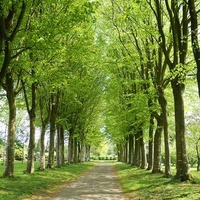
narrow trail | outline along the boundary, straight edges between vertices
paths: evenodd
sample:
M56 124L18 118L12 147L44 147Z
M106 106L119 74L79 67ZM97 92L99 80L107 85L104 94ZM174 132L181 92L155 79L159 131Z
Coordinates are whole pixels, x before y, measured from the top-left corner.
M120 183L116 174L114 163L104 162L103 161L98 163L92 169L73 181L62 186L64 187L58 191L53 191L50 193L43 191L45 192L40 192L28 198L22 199L25 200L124 200L126 199L124 194L123 193Z
M110 200L125 200L125 196L123 194L121 186L116 175L115 169L114 168L113 163L109 163L101 162L103 163L99 163L90 171L71 183L65 188L64 188L51 199L58 200Z

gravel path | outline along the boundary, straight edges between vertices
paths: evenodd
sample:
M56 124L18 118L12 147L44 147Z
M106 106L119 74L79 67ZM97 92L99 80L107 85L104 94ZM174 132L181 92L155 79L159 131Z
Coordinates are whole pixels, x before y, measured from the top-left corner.
M103 163L98 163L92 170L82 176L71 183L65 188L60 191L51 199L58 200L125 200L125 198L122 191L121 186L116 175L113 163L109 163L101 162Z

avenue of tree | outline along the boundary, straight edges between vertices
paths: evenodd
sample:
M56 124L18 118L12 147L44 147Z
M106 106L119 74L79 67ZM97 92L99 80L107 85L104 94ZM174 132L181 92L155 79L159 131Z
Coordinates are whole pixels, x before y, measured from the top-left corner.
M105 136L116 145L119 161L130 163L144 169L152 170L152 173L163 173L162 164L164 163L164 177L171 177L171 162L175 159L176 171L175 178L184 181L193 179L189 167L192 159L188 156L188 141L192 142L195 146L197 170L200 170L200 156L199 148L200 132L198 128L200 112L184 104L184 100L190 95L190 103L198 104L200 92L192 88L200 88L200 62L199 31L198 27L200 6L197 0L135 0L119 1L111 0L107 1L83 0L17 0L4 1L0 1L0 62L1 110L0 119L8 128L6 142L6 162L3 177L14 177L14 167L16 136L19 131L17 123L20 113L27 113L29 124L28 147L26 173L34 173L34 166L36 135L36 129L40 130L39 146L40 152L40 170L62 166L65 162L72 163L88 161L90 157L90 148L98 146ZM185 110L191 113L190 117L186 116ZM184 96L185 87L189 93ZM67 142L67 162L65 152ZM45 158L45 152L48 152L48 158Z

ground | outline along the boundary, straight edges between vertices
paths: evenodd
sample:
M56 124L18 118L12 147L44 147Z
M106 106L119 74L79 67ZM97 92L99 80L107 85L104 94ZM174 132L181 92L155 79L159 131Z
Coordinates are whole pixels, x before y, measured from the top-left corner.
M122 189L116 174L115 168L113 163L103 162L99 162L94 168L77 179L68 184L64 185L59 191L55 191L50 193L44 192L40 193L29 198L23 199L26 200L40 200L38 199L46 200L77 200L125 200L125 197L122 191Z

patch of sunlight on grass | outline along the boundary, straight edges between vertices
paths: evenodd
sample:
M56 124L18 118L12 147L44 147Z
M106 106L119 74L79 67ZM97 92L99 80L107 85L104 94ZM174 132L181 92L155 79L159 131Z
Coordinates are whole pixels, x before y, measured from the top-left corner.
M192 171L192 173L195 179L195 182L178 182L173 180L173 178L164 178L162 174L152 174L151 171L144 170L127 164L121 163L116 163L116 166L122 187L128 198L133 199L137 199L144 200L142 199L163 200L179 199L184 200L188 199L195 200L200 199L200 189L199 191L200 183L200 172ZM173 168L173 174L175 171Z
M24 172L26 168L26 163L19 162L15 162L15 177L13 178L6 178L0 177L0 199L3 200L11 200L15 199L16 200L21 199L26 196L33 194L39 190L53 190L60 186L61 185L66 183L74 179L82 174L92 168L95 164L94 162L78 163L79 164L66 165L60 168L48 169L41 171L36 170L35 173L31 174L24 174ZM3 171L5 166L0 165L0 173L3 174ZM40 163L36 162L35 165L35 169L37 169Z

